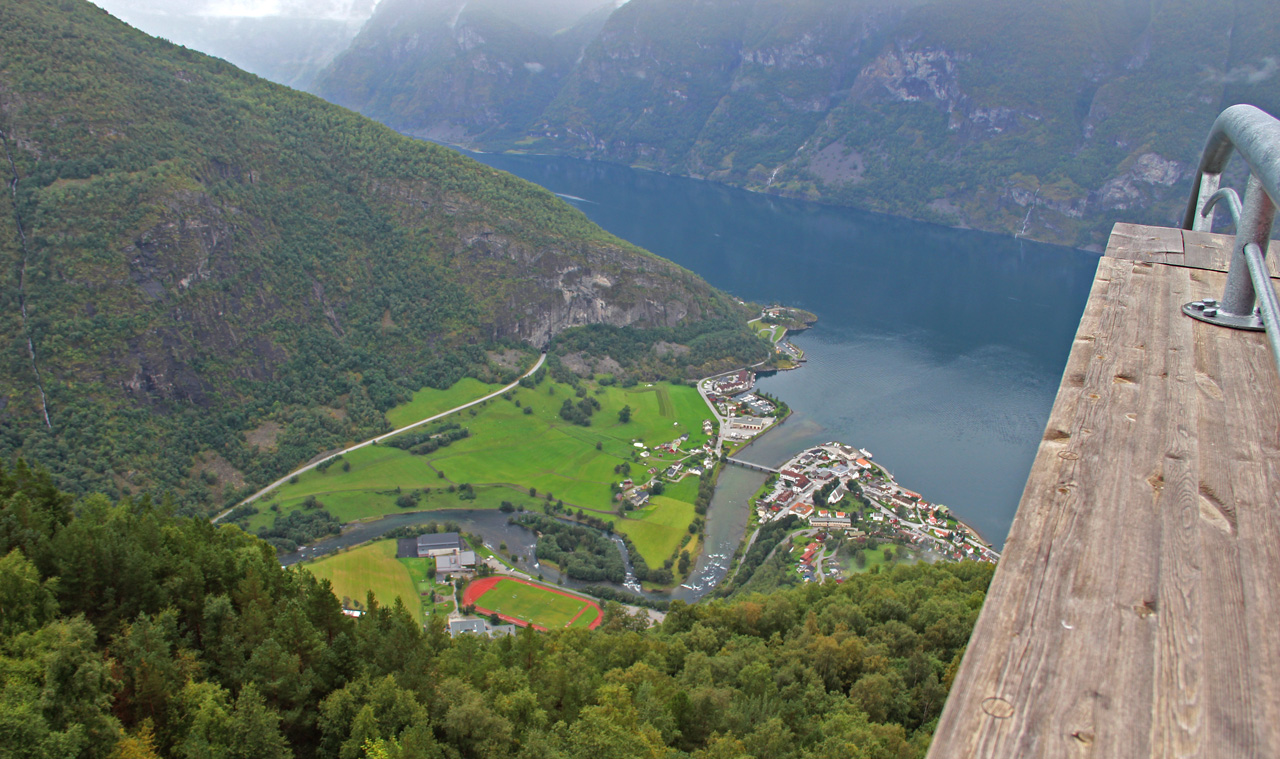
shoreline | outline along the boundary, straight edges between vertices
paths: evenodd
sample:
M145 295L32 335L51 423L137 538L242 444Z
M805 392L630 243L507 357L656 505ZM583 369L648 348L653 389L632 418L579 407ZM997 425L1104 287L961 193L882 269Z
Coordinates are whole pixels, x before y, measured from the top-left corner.
M917 503L925 503L931 506L931 511L939 511L954 521L955 525L951 532L962 536L961 545L977 546L978 556L967 560L999 560L1001 554L994 547L991 541L972 525L962 519L944 504L931 504L915 493ZM788 403L784 414L730 453L724 453L723 431L720 435L722 454L734 458L741 458L745 460L752 447L771 431L785 422L794 414ZM780 335L774 334L772 343L776 352L783 353L783 349L778 347L787 339L791 332L808 330L817 319L816 315L801 311L805 316L799 326L783 326ZM749 393L754 393L757 379L762 375L770 375L780 371L803 368L804 354L797 347L785 353L793 360L793 366L758 372L752 378ZM763 323L766 316L780 317L784 312L788 315L800 309L789 309L776 304L761 310L761 316L748 323L759 333L758 325ZM786 457L780 462L771 462L758 465L769 469L780 469L803 456L811 448L803 448ZM887 479L898 492L913 493L901 486L888 468L875 463L873 467L882 471ZM723 427L723 422L718 410L707 395L703 394L705 401ZM749 525L738 542L738 552L742 549L743 543L748 540L752 532ZM697 381L701 390L703 383L725 375L720 374ZM923 535L930 532L927 525L922 522ZM870 459L870 452L865 449L857 448L862 452ZM781 513L791 513L789 507ZM881 508L885 508L884 504L876 501ZM779 397L778 401L785 404L785 400ZM904 529L903 535L912 534ZM845 446L853 447L846 443L838 443ZM894 520L895 525L900 523Z

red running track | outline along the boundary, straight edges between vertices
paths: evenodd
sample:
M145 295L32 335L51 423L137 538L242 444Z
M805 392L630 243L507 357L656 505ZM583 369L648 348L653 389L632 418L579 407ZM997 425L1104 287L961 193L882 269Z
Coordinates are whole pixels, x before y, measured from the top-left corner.
M477 600L503 580L508 580L584 602L596 611L596 618L588 627L589 631L595 629L603 622L603 611L597 603L590 599L548 586L513 577L501 575L495 575L489 577L476 579L467 585L463 592L463 605L475 605L477 613L487 616L496 613L502 620L522 626L527 625L545 632L546 628L528 621L508 616L475 604ZM565 627L577 620L588 609L582 609Z

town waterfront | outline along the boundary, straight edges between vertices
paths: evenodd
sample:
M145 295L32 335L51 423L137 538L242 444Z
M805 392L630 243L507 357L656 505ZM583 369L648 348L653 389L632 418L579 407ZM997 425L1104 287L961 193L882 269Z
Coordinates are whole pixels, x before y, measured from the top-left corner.
M803 308L819 316L815 327L793 338L809 358L803 369L762 378L759 387L789 403L793 416L743 452L741 457L774 467L805 447L835 439L869 449L902 483L947 506L996 546L1003 545L1045 424L1096 267L1097 255L1082 251L870 213L754 194L714 184L574 159L486 154L473 157L549 188L611 232L697 272L713 284L744 299ZM734 500L718 491L709 516L708 531L719 532L717 506Z
M851 210L758 195L703 182L569 159L525 156L479 155L480 160L549 187L611 232L677 262L744 300L798 307L817 314L817 324L791 338L807 355L802 369L761 376L756 386L790 405L791 417L736 455L775 468L804 448L835 440L874 451L875 462L933 502L945 504L995 546L1002 547L1045 423L1098 258L1085 252ZM705 523L706 547L686 583L668 597L696 602L722 580L746 529L753 497L766 475L729 466L721 474ZM533 553L533 534L509 525L501 512L452 511L396 515L350 528L343 535L284 558L289 563L372 539L405 524L448 521L526 556Z

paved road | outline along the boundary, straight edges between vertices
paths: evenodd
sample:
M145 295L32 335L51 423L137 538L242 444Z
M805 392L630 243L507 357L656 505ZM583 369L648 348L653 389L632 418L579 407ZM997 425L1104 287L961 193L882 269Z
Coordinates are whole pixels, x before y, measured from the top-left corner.
M723 445L726 419L720 415L715 405L711 402L705 389L704 385L710 378L699 379L696 385L697 389L704 402L710 410L715 420L717 429L717 439L715 447L715 454L717 458L723 453Z
M696 388L705 403L711 411L717 423L717 432L716 453L717 459L723 451L724 437L726 429L727 418L720 415L717 409L709 398L704 386L709 380L739 371L743 369L752 371L768 363L768 358L760 362L747 366L722 372L697 380Z
M365 447L403 432L437 420L481 403L515 388L519 384L519 380L485 396L422 420L377 436L314 461L284 476L240 502L237 506L250 503L285 483L292 477L315 468L320 464L352 451ZM519 379L528 377L538 370L545 363L546 354L542 353L533 367ZM211 520L216 523L221 520L236 507L222 511Z

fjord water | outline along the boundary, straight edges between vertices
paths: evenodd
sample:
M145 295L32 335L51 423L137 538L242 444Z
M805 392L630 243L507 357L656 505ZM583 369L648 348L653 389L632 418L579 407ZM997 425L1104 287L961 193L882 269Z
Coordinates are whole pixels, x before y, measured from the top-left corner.
M866 448L907 487L948 506L995 544L1004 542L1046 422L1095 270L1098 255L1073 249L731 189L711 183L566 158L485 154L472 157L555 191L608 231L680 264L743 300L799 306L819 316L817 326L793 339L808 355L804 368L762 379L759 387L787 401L793 417L746 450L744 458L775 466L805 446L836 439Z

